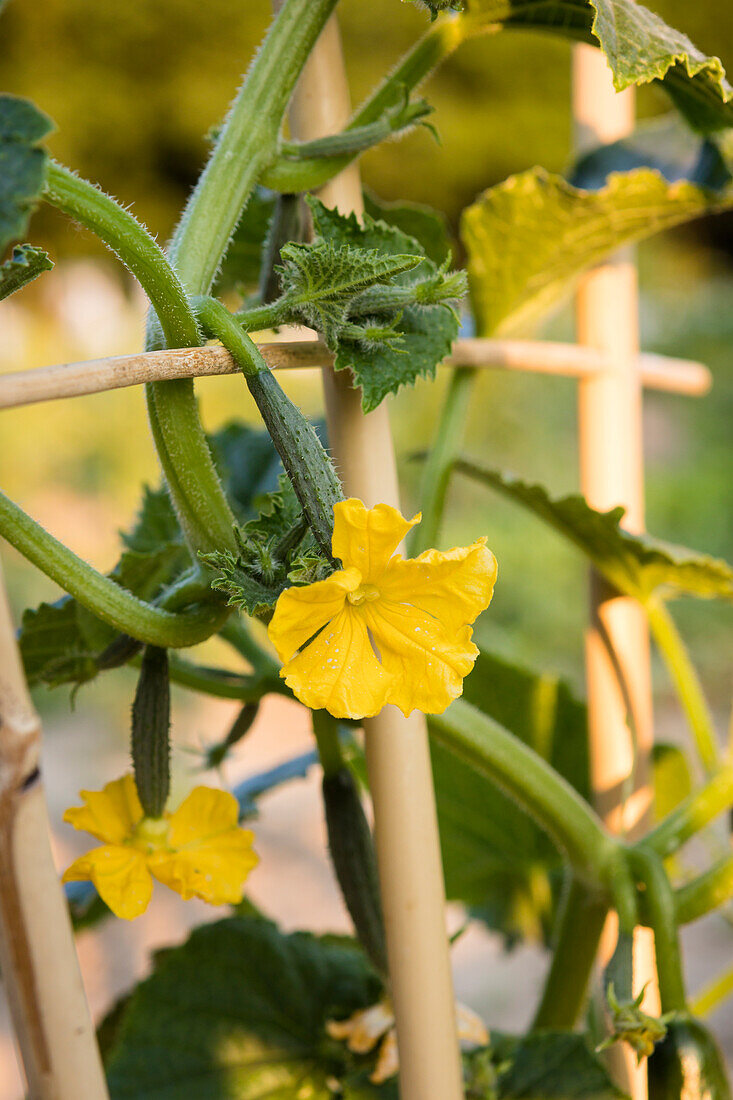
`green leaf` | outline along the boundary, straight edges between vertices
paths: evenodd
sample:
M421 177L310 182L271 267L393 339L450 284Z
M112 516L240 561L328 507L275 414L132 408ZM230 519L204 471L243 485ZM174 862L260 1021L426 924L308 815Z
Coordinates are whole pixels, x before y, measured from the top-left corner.
M322 939L303 933L284 936L269 921L236 917L198 928L183 946L165 951L157 960L154 975L137 988L126 1010L107 1066L111 1100L269 1100L291 1100L299 1096L313 1100L334 1100L332 1082L347 1078L358 1067L344 1045L328 1038L324 1027L329 1018L341 1018L376 1001L381 987L362 955L349 941ZM360 1087L356 1077L346 1094L354 1099L391 1095L386 1091Z
M114 640L115 630L103 623L70 597L65 597L53 604L43 603L37 608L25 610L22 618L20 636L20 650L28 683L33 686L43 683L50 687L70 682L79 686L97 676L99 654Z
M432 741L431 748L447 894L450 900L461 900L511 943L519 938L547 942L550 936L564 860L542 830L510 798L453 753ZM534 673L482 651L471 674L465 679L463 698L505 727L540 754L586 798L589 794L589 775L586 708L557 677Z
M51 270L54 265L46 252L29 244L14 247L11 258L0 265L0 300L6 298L35 279L45 271Z
M264 497L258 498L259 516L237 531L238 553L216 552L205 556L201 559L216 572L211 587L226 594L229 604L253 616L268 617L282 591L293 584L311 584L328 576L333 570L331 563L321 554L304 518L300 504L287 476L283 474L279 478L278 489Z
M0 257L11 242L25 235L33 208L43 189L47 154L38 145L53 129L52 121L28 100L0 93Z
M692 550L663 542L646 535L632 535L620 526L625 511L621 506L604 513L591 508L580 494L552 498L544 487L461 459L454 468L523 505L576 545L591 561L599 572L620 591L644 603L657 594L668 597L686 594L703 598L733 598L733 569L725 562Z
M45 604L24 613L20 636L20 647L29 683L55 686L65 683L80 685L92 679L108 665L102 658L107 648L117 637L116 632L68 596L54 604ZM144 599L151 599L193 565L167 490L144 487L140 512L130 531L120 534L124 549L111 575L124 587ZM266 494L276 491L282 467L268 434L233 421L210 438L215 460L238 519L244 524L257 516L260 504L266 512L272 505Z
M395 393L404 385L411 385L420 377L434 377L436 367L449 353L458 330L458 321L452 308L440 301L409 305L387 316L395 341L371 340L362 330L362 336L338 338L335 360L336 370L351 369L362 392L362 406L365 412L375 409L388 394ZM427 258L420 243L397 228L364 214L363 224L354 215L344 216L311 198L310 202L316 233L325 241L366 249L377 249L380 253L395 256L411 255L424 257L417 267L392 278L391 287L413 288L440 275L438 266ZM453 299L462 292L451 286L445 296Z
M347 319L350 304L359 292L413 269L423 261L420 255L391 255L372 248L360 248L324 240L317 240L312 244L286 244L281 250L282 265L279 269L281 284L290 308L305 325L317 329L331 348L338 347L339 333Z
M372 193L367 191L364 195L365 210L373 220L384 222L396 228L406 235L418 241L426 256L439 267L451 253L451 243L447 219L442 213L427 206L404 202L385 202Z
M508 27L543 30L574 40L599 45L607 59L617 91L632 85L659 81L677 108L694 128L705 133L733 125L733 90L725 78L725 72L719 58L707 56L697 49L686 36L670 27L657 15L633 0L468 0L469 17L481 24L496 22Z
M733 192L717 195L683 180L670 184L657 172L647 169L612 174L601 190L585 191L572 186L561 177L537 168L514 176L487 191L462 215L461 234L467 250L470 293L479 331L483 334L524 329L569 289L574 279L583 271L621 247L707 213L723 210L733 205Z
M242 522L251 520L258 514L261 500L277 490L279 479L283 471L281 462L267 431L255 429L238 421L232 421L208 438L217 469L224 484L227 495L238 519ZM322 431L322 425L317 423L315 427L317 432Z
M275 197L273 193L258 187L251 196L234 231L216 277L212 292L218 296L231 291L243 294L256 288L259 281L264 247L269 227L275 208Z
M615 1087L604 1064L590 1048L587 1038L582 1034L554 1031L542 1031L517 1039L504 1038L493 1045L492 1058L498 1064L497 1093L499 1100L618 1100L625 1095ZM476 1099L480 1100L482 1093L475 1092ZM469 1088L467 1096L473 1096Z

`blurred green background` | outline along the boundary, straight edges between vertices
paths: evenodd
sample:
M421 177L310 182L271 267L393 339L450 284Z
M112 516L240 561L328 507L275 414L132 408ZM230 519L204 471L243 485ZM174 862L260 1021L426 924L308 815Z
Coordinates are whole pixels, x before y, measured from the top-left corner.
M0 22L0 89L31 97L56 121L52 153L132 206L160 240L165 240L207 154L206 132L220 120L269 20L269 3L180 0L130 0L124 5L84 0L9 1ZM730 464L730 427L733 415L731 222L719 219L668 235L640 247L642 333L645 349L703 360L715 372L714 392L702 400L648 393L645 412L649 528L657 535L733 559L733 481ZM438 146L425 129L363 157L364 182L383 199L407 198L443 209L455 231L461 210L484 187L537 163L561 172L570 158L569 47L550 37L511 32L467 44L425 85L443 145ZM134 511L140 480L158 480L139 390L3 413L0 478L3 488L101 569L112 566L116 531ZM500 562L500 581L492 608L478 627L481 639L504 654L565 673L579 686L582 681L582 631L585 620L584 564L554 536L483 489L455 482L443 542L451 544L486 532ZM24 294L0 306L0 371L53 362L135 350L141 343L143 303L110 258L92 240L49 210L38 212L31 239L49 248L59 267ZM485 461L543 481L556 491L576 488L575 385L567 381L485 372L473 403L466 450ZM340 11L354 103L358 102L427 25L426 13L398 0L342 0ZM676 606L721 717L729 702L730 609L684 601ZM392 412L408 504L415 504L419 467L407 457L430 437L445 387L443 372L435 385L421 384L393 401ZM717 53L733 69L733 6L714 0L657 0L652 6L706 51ZM210 380L199 387L207 427L235 415L256 422L248 395L237 379ZM17 606L57 594L51 584L10 554L5 556ZM301 378L286 382L293 396L314 414L321 408L318 380ZM668 109L660 92L647 87L639 93L639 114L646 116ZM545 327L552 337L571 338L571 314L565 307ZM659 673L659 712L667 715L668 690ZM114 674L121 692L130 692L127 674Z

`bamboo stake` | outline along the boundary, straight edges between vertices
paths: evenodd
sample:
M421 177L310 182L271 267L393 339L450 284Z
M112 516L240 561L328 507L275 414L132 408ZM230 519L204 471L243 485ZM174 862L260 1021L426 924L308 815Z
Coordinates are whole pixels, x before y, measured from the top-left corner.
M620 503L626 507L625 525L634 532L644 530L642 391L638 369L638 293L636 272L632 252L627 249L583 277L577 297L578 342L609 355L615 369L579 382L580 469L583 492L592 506L605 510ZM592 783L599 812L612 830L633 837L646 827L652 800L650 767L653 738L653 724L648 630L643 611L634 600L620 597L595 575L591 579L591 623L585 639ZM600 51L584 45L574 48L573 83L577 144L582 149L597 143L614 141L631 132L634 125L634 95L632 90L616 94L606 62ZM648 983L644 1006L647 1012L660 1012L651 931L637 928L634 939L634 993ZM646 1061L637 1066L630 1048L618 1049L617 1065L634 1100L644 1100L648 1096ZM615 932L611 932L605 943L606 954L612 950ZM624 797L630 775L633 785L630 797ZM632 712L627 724L627 698Z
M39 770L41 728L28 694L0 570L0 961L31 1100L106 1100L108 1095L99 1053L78 966L68 912L52 858L46 802Z
M0 409L17 407L172 379L221 376L239 373L239 369L226 349L216 344L201 348L171 349L56 365L0 375ZM455 341L452 354L442 362L444 366L531 372L575 378L583 378L614 369L612 358L595 349L564 343L466 338ZM688 396L704 396L711 387L711 373L702 363L642 353L637 360L641 381L645 387ZM304 340L262 343L258 346L271 369L276 370L330 367L334 356L319 340Z
M377 852L400 1061L400 1093L402 1100L460 1100L463 1095L461 1066L456 1032L454 998L444 911L445 900L429 750L424 716L415 712L408 720L394 707L388 706L375 718L365 722L367 767L374 810ZM348 493L356 495L370 505L383 501L398 507L399 499L395 460L386 405L364 417L360 407L360 391L353 389L347 373L325 369L324 380L330 443ZM291 113L291 129L298 140L310 140L340 129L349 115L349 101L337 22L332 16L313 51L296 90ZM354 165L320 192L324 202L347 212L363 213L359 171Z

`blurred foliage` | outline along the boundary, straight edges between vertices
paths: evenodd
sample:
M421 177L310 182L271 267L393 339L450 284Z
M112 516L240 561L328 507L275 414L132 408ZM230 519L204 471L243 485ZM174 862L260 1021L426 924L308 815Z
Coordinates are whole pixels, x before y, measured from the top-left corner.
M53 153L127 202L161 239L165 239L207 153L206 132L219 122L270 18L270 4L183 0L90 5L84 0L47 0L41 5L8 0L0 24L0 90L31 96L56 122ZM648 523L655 535L733 559L733 491L729 471L729 433L733 413L732 312L733 278L722 254L699 248L699 242L726 243L720 218L641 246L642 334L646 349L699 359L712 367L716 382L711 396L696 400L650 392L646 399ZM480 190L536 163L558 172L568 165L571 145L569 47L544 35L508 32L464 45L424 86L444 145L421 131L363 156L365 183L386 200L402 198L434 205L447 213L452 224ZM8 492L79 552L107 570L117 557L116 529L130 522L142 480L159 481L140 392L135 389L3 413L0 481ZM567 674L580 685L586 601L583 566L571 549L509 504L457 478L442 539L445 545L469 541L484 529L502 565L495 601L477 630L488 646L520 661ZM119 268L105 255L104 266L62 265L0 308L3 326L0 371L136 350L141 345L142 299L115 281ZM485 371L477 387L465 450L485 462L546 483L557 494L577 488L574 382L535 376ZM339 8L353 99L356 105L429 24L425 12L396 0L342 0ZM733 69L733 7L710 0L653 0L650 6ZM728 694L725 631L730 630L730 610L681 601L677 612L722 706ZM393 400L393 422L400 454L423 450L444 393L445 371L435 384L421 383ZM235 414L257 424L257 413L239 378L222 378L198 386L206 426L212 430ZM43 210L34 223L33 242L49 247L54 259L104 256L102 248L55 213ZM4 556L17 607L59 595L55 587L11 553ZM302 376L285 378L288 393L311 414L322 408L319 381ZM667 101L655 88L644 88L638 95L640 115L667 111ZM416 503L420 464L402 462L407 507ZM566 308L543 330L553 338L572 338L571 312Z
M131 0L126 5L90 4L85 0L45 0L41 5L9 0L1 20L0 89L30 97L55 120L58 130L51 147L56 156L134 206L152 230L165 238L206 154L205 134L220 121L251 55L264 33L271 9L267 0L246 4L212 0L203 6L195 0ZM537 162L554 171L564 168L570 141L568 46L546 35L508 32L465 44L425 86L444 145L439 148L425 130L415 133L398 146L389 144L363 158L365 181L385 198L404 198L429 203L446 211L452 221L479 190ZM343 0L339 7L354 104L358 102L429 25L425 12L396 0ZM686 0L655 0L651 5L672 25L686 32L701 49L718 54L733 68L733 7L708 0L692 5ZM655 113L668 107L663 95L651 87L639 93L641 114ZM55 239L59 224L56 218L47 230ZM477 126L477 105L486 105Z

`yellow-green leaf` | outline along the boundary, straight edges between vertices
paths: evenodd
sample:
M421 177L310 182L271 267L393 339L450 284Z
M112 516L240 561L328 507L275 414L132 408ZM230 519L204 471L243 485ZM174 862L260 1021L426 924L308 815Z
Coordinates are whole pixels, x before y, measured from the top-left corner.
M669 184L657 171L642 169L610 175L604 187L593 191L581 190L540 168L533 168L485 191L463 214L461 232L468 254L469 285L479 333L513 332L528 325L557 301L582 271L604 259L622 245L633 243L704 214L733 206L733 192L712 193L684 180Z
M733 125L733 92L719 58L705 55L682 33L668 26L660 16L633 0L468 0L468 16L480 24L498 23L508 27L544 30L572 40L586 42L600 47L607 59L617 89L658 80L679 110L693 127L706 133Z
M455 469L493 488L531 511L576 545L590 560L599 572L620 591L644 603L655 594L670 596L686 594L706 598L733 598L733 570L727 563L690 549L666 543L646 535L631 534L621 527L625 509L619 507L603 512L593 509L579 493L553 499L544 487L461 459L456 464Z

